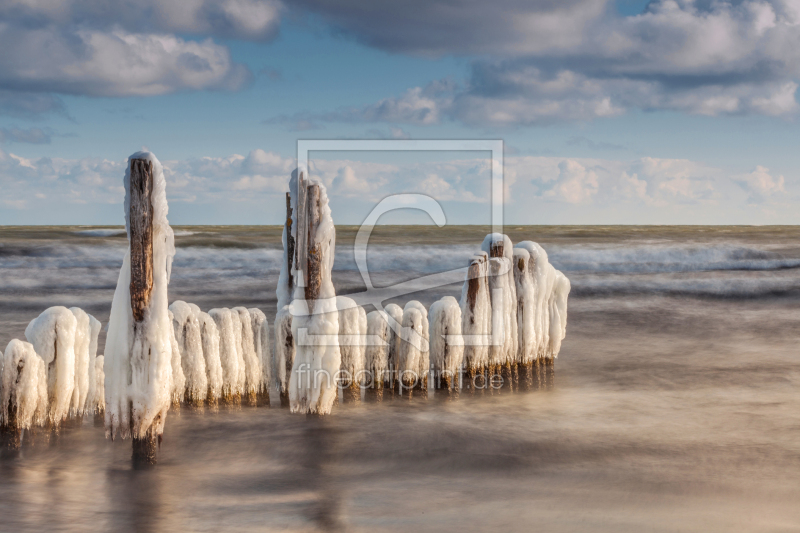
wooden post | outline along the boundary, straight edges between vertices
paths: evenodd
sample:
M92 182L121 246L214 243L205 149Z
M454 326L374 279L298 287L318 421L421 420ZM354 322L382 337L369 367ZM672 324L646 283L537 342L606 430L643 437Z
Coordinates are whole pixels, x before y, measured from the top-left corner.
M22 431L19 427L17 415L17 408L10 396L8 407L8 416L5 425L1 428L2 434L3 447L16 452L21 446ZM20 361L17 367L16 377L13 383L18 384L21 377L21 373L24 367L23 361Z
M292 267L293 265L295 250L295 239L292 235L292 215L293 211L291 205L291 197L290 193L286 193L286 223L285 223L287 243L287 270L288 274L287 283L289 290L289 296L291 299L294 286L293 271Z
M153 285L153 231L154 211L152 202L153 182L153 170L151 161L143 159L132 159L130 163L130 177L129 186L130 202L129 211L131 280L130 285L131 307L134 320L134 336L145 334L142 330L152 295ZM132 436L133 444L132 460L135 468L138 467L156 464L159 438L153 431L154 422L143 438ZM134 419L131 412L131 425Z
M307 235L306 241L307 245L305 279L305 297L309 304L309 312L313 312L314 301L319 297L322 280L322 254L321 243L316 242L316 233L321 221L320 202L320 192L319 185L313 184L307 187L306 207Z

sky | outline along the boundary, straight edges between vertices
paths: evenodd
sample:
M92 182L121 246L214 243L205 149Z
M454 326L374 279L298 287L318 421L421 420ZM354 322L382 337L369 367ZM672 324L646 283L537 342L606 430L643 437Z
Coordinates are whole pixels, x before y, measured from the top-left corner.
M164 163L172 224L282 224L289 177L296 165L297 139L500 139L504 142L505 218L509 224L800 224L800 163L797 91L800 74L800 0L407 0L401 3L369 0L0 0L0 224L123 224L123 179L127 157L140 149L149 149ZM414 153L311 152L310 171L328 186L335 222L358 225L382 197L407 192L428 194L441 203L449 224L489 223L490 156L485 152ZM425 215L408 212L387 215L383 222L427 223Z

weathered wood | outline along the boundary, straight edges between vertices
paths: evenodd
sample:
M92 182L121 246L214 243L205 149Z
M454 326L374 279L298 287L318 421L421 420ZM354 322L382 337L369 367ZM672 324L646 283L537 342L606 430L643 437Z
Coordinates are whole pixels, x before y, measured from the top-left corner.
M153 170L151 161L140 159L132 159L130 163L130 204L129 211L131 279L130 286L131 306L135 322L143 322L145 315L145 311L149 305L153 287L153 221L154 213L151 196L153 189Z
M156 435L153 428L156 424L155 421L143 438L132 437L132 444L133 450L132 457L132 461L134 469L143 469L151 467L157 463L157 454L161 439L161 435Z
M292 216L293 211L291 205L291 197L290 193L286 193L286 221L285 226L286 230L287 262L288 282L287 280L290 296L292 295L294 287L293 264L295 252L295 239L292 234L293 225Z
M475 259L470 264L468 271L468 278L467 301L470 319L470 324L474 324L475 319L474 314L476 302L480 287L481 277L481 260Z
M305 298L308 302L309 308L309 312L313 312L313 308L314 302L319 296L322 280L322 243L316 242L316 236L317 230L321 221L320 202L320 191L318 183L307 186L306 208L308 212L306 216L308 233L306 242L308 246L305 275Z
M504 257L504 241L498 241L496 242L492 242L490 248L490 258L500 257Z
M300 279L296 282L304 287L308 284L305 278L308 245L307 241L308 233L308 227L306 201L306 181L303 173L300 173L297 182L297 196L295 206L297 215L296 216L297 221L295 249L295 269L301 273Z

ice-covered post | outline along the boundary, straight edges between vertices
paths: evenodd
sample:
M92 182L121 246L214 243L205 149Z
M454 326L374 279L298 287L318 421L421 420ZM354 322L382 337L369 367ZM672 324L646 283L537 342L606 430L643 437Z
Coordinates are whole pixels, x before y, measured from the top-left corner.
M174 249L174 236L167 219L166 183L160 162L150 152L139 152L130 157L125 179L126 193L125 201L129 248L123 263L111 310L105 356L106 432L112 439L118 431L124 437L131 435L133 442L133 465L155 464L158 446L171 400L171 391L173 383L172 348L173 327L169 316L167 292Z
M292 300L295 287L295 281L293 273L296 250L296 242L293 232L293 221L292 192L286 192L286 218L282 238L284 249L284 256L277 291L278 306L274 324L275 342L275 356L273 362L274 366L273 370L280 397L280 403L282 407L289 407L289 379L295 355L295 344L292 332L292 315L289 306ZM293 179L290 185L294 187L295 197L297 194L297 180Z
M332 408L337 392L336 377L341 361L338 340L338 314L334 289L331 277L335 246L335 230L325 188L321 183L305 179L301 171L293 181L291 188L297 193L294 199L295 243L295 272L298 277L295 281L294 299L291 303L292 317L292 335L296 343L294 360L289 381L290 405L292 412L327 414ZM279 289L279 299L290 288L282 285ZM282 283L289 282L282 276Z

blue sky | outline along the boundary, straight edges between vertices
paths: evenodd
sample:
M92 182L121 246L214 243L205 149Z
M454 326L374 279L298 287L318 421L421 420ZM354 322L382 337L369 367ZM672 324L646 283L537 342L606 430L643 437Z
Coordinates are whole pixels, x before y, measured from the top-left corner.
M0 224L121 224L125 157L145 146L156 153L167 170L172 224L281 223L284 191L293 165L297 138L502 138L506 146L507 223L548 224L637 223L798 224L798 135L796 92L800 69L800 7L793 0L634 0L438 1L395 3L354 0L265 0L119 1L112 10L102 0L0 0L0 116ZM311 157L330 190L335 220L357 224L380 197L393 192L425 192L441 200L450 223L488 222L486 154L470 153L437 157L389 154L325 154ZM421 221L412 215L391 220Z

